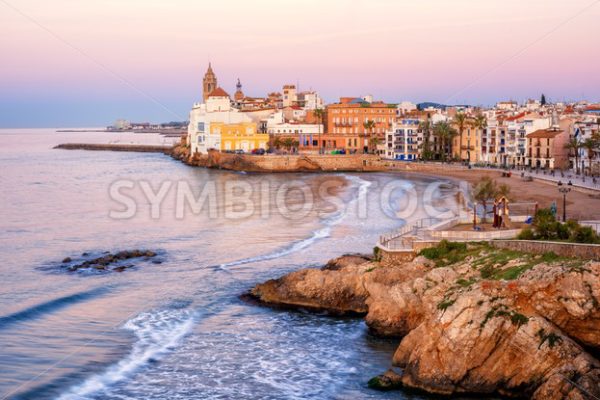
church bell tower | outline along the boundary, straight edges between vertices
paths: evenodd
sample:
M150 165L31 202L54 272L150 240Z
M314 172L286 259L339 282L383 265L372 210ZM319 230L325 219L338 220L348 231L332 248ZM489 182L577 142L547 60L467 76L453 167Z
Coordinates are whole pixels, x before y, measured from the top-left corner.
M206 102L208 96L211 92L217 88L217 78L212 69L210 61L209 63L208 69L204 76L203 81L203 102Z

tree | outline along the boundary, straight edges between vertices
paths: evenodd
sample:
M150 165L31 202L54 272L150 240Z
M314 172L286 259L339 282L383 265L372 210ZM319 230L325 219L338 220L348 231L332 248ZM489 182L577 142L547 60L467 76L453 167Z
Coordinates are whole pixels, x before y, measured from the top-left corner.
M289 152L296 142L293 138L288 137L288 138L283 139L282 143L285 148L286 148Z
M565 142L564 148L568 149L570 154L570 155L574 156L575 160L576 175L577 174L579 174L579 159L581 146L581 142L576 137L572 137L566 144Z
M459 135L459 147L458 151L459 157L462 161L462 155L463 135L464 129L467 124L468 124L468 120L466 114L463 112L459 112L454 116L453 121L454 125L456 125L458 129Z
M600 142L597 137L592 136L592 137L585 139L583 143L582 142L582 147L586 149L587 154L588 158L588 167L591 174L592 160L595 155L594 153L596 149L600 146Z
M495 181L488 177L485 177L474 187L472 195L474 200L474 228L476 225L476 218L475 213L477 204L481 204L483 207L482 222L485 223L487 211L487 203L490 199L494 199L497 190Z
M482 222L485 222L487 211L487 205L488 201L498 199L496 198L504 197L509 200L512 200L511 190L509 185L503 184L498 185L497 182L489 177L483 177L477 185L473 188L472 195L474 202L474 214L473 225L476 226L476 217L475 213L477 204L481 204L483 208Z
M543 95L542 93L540 102L542 106L546 105L547 103L546 98L544 94Z
M382 142L380 138L376 137L371 137L369 140L369 148L372 149L376 149L378 144L379 145Z
M282 141L280 137L275 137L272 144L275 149L280 149L282 146Z
M423 134L422 157L424 160L428 160L432 158L432 155L430 139L432 128L432 124L428 117L426 120L419 123L419 129Z
M366 120L363 124L363 126L365 130L365 138L372 135L372 130L374 129L375 125L375 121L373 120ZM368 147L367 146L367 151L369 151ZM363 148L363 152L364 154L364 150Z
M318 130L318 132L319 153L323 152L322 151L321 146L321 129L320 125L322 124L323 114L324 116L324 110L320 108L318 108L314 110L314 114L318 124L319 125Z
M487 126L487 118L481 113L477 115L476 116L473 122L473 126L477 131L481 131L482 133L480 137L483 137L483 132Z
M440 154L442 162L446 161L446 156L449 151L448 146L451 142L452 138L454 138L457 134L456 130L450 126L450 124L444 121L441 121L433 125L433 134L437 137L441 144Z

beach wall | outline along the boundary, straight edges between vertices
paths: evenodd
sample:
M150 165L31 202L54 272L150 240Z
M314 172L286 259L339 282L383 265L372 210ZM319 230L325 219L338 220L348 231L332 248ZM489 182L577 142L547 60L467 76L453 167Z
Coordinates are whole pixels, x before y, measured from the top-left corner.
M348 171L355 172L378 171L384 170L380 164L378 156L358 154L354 155L274 155L270 154L262 155L223 153L214 151L207 154L197 154L190 158L183 160L190 165L239 171L258 172L267 172L328 171Z
M600 245L572 243L525 240L494 240L489 243L496 248L513 250L537 254L542 254L552 252L559 256L595 260L600 260Z

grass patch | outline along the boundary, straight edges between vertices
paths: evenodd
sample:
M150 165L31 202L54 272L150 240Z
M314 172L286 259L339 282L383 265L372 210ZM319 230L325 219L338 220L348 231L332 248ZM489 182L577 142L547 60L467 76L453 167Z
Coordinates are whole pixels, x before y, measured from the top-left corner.
M464 288L469 287L475 283L476 281L476 279L475 278L471 278L468 280L461 278L456 281L456 282L459 286L464 287Z
M590 271L584 268L585 261L578 259L559 256L553 252L549 252L539 255L519 251L495 248L485 242L472 243L456 242L450 242L443 239L437 246L424 249L418 254L434 262L436 267L444 267L463 262L470 257L470 264L473 269L478 270L481 278L489 280L516 280L527 271L540 264L555 264L559 263L573 272L585 273ZM474 277L469 279L458 279L456 283L461 287L468 287L477 281Z
M519 327L528 323L530 318L513 310L509 310L507 306L503 304L498 304L500 305L493 306L486 314L483 321L480 324L480 329L483 329L487 323L492 319L496 317L504 317L509 319L513 325L515 325Z
M437 305L437 308L440 310L444 311L455 303L456 300L455 299L451 300L449 299L445 299Z
M468 256L478 256L485 246L481 244L469 245L463 242L450 242L446 240L442 240L437 246L429 248L423 249L419 254L430 260L435 261L436 267L444 267L464 261Z

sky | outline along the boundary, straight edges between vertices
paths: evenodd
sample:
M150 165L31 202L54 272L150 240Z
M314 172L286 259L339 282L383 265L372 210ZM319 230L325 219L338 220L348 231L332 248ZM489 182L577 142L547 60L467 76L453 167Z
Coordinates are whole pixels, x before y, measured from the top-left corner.
M232 95L238 77L247 96L262 96L292 82L302 90L316 89L327 102L334 102L341 96L360 96L368 94L385 101L432 101L448 104L490 105L500 100L538 98L543 92L549 100L600 100L600 0L323 0L286 1L282 0L227 1L181 0L0 0L0 127L86 127L110 125L115 119L156 122L186 120L191 105L202 98L202 78L210 60L220 85Z

